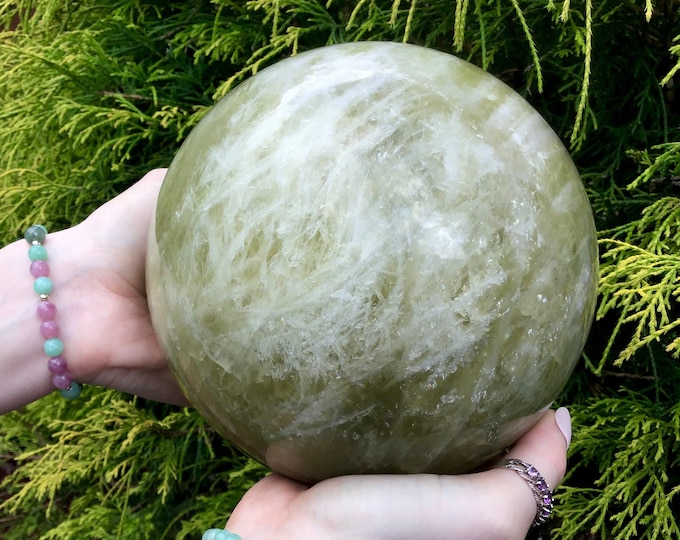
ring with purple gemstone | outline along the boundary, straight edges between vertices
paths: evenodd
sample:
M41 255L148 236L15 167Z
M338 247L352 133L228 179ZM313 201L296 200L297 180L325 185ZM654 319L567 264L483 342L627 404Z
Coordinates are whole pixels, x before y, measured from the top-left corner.
M551 515L553 508L553 495L548 484L536 467L522 460L521 459L503 459L494 467L499 468L506 468L514 471L523 479L524 479L531 490L537 505L537 510L532 525L534 527L544 524Z

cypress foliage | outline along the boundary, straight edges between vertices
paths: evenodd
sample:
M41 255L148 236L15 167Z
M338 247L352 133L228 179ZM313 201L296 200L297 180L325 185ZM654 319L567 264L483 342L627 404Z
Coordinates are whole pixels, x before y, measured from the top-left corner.
M182 140L216 100L249 75L285 56L328 44L356 40L407 41L453 53L486 69L516 89L538 109L570 148L588 190L601 238L600 302L596 320L581 363L561 398L575 416L570 474L559 494L550 536L562 539L680 539L680 366L680 314L678 310L680 253L680 102L674 93L680 69L680 1L676 0L472 0L198 0L194 2L0 0L0 240L4 245L35 221L54 229L72 225L155 166L167 166ZM193 411L151 403L106 390L90 389L74 408L51 396L0 419L0 538L188 538L222 522L244 491L266 471L228 446Z

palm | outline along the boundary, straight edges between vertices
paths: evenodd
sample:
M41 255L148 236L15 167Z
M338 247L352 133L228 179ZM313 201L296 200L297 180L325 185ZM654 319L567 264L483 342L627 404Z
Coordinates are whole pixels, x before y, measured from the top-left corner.
M418 475L361 475L332 478L310 487L274 474L263 479L248 492L237 506L226 527L248 540L312 538L337 539L451 539L480 540L523 539L536 512L535 500L524 482L514 472L503 469L492 469L479 473L458 476ZM564 474L566 465L566 449L572 434L561 431L557 424L554 411L547 411L533 428L519 440L508 456L527 460L539 467L551 487L557 486Z
M520 540L528 528L534 501L529 500L525 507L516 512L507 508L522 500L524 486L511 476L505 477L504 471L493 470L473 475L455 476L421 475L362 475L333 478L309 487L276 475L265 478L247 493L232 514L226 528L249 540L316 538L329 540L351 538L371 540L388 539L393 540L417 538L441 539L458 538L468 540L511 539ZM479 506L479 500L486 500L489 506Z
M74 256L90 262L65 285L68 289L62 296L67 304L63 311L88 315L73 318L79 325L67 327L71 334L63 336L71 351L70 364L76 377L86 383L105 386L157 400L181 404L185 401L160 348L151 324L145 292L144 272L147 235L158 191L165 171L153 171L125 193L102 207L80 225L63 233L70 237L69 245L76 245Z

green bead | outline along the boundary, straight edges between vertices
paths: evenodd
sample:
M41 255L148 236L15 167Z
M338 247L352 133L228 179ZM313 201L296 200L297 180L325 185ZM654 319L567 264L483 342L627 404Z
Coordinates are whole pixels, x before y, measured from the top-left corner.
M212 528L206 531L202 536L202 540L242 540L240 536L223 529Z
M82 391L82 385L73 381L69 389L63 389L59 390L62 396L67 399L73 399L78 398Z
M40 295L49 295L53 290L53 283L51 279L47 277L42 276L35 279L33 287L35 292Z
M47 260L47 250L41 245L33 245L29 248L28 255L30 260L33 261L41 260L43 261Z
M48 338L44 343L43 349L45 354L50 357L58 356L62 354L64 350L64 346L62 340L58 338Z
M29 244L33 244L35 242L42 244L45 240L47 235L47 230L44 226L40 225L33 225L26 230L24 237Z

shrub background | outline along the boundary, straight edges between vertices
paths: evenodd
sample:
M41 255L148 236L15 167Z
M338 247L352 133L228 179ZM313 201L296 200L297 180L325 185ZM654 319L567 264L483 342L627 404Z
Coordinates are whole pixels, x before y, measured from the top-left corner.
M182 140L216 100L257 70L291 54L332 43L356 40L406 41L450 52L481 66L513 87L540 111L570 149L588 190L601 239L600 299L597 317L582 360L559 401L570 406L575 421L569 478L559 490L556 514L548 529L534 536L587 540L680 538L680 386L679 283L680 259L680 96L675 96L680 52L680 2L673 0L581 1L525 0L236 0L192 1L114 0L110 1L0 0L0 243L17 240L27 225L40 221L53 230L74 224L154 167L167 166ZM0 537L6 539L198 538L205 528L221 524L242 494L266 470L229 447L193 411L148 402L111 391L89 388L76 407L49 396L19 412L0 417Z

